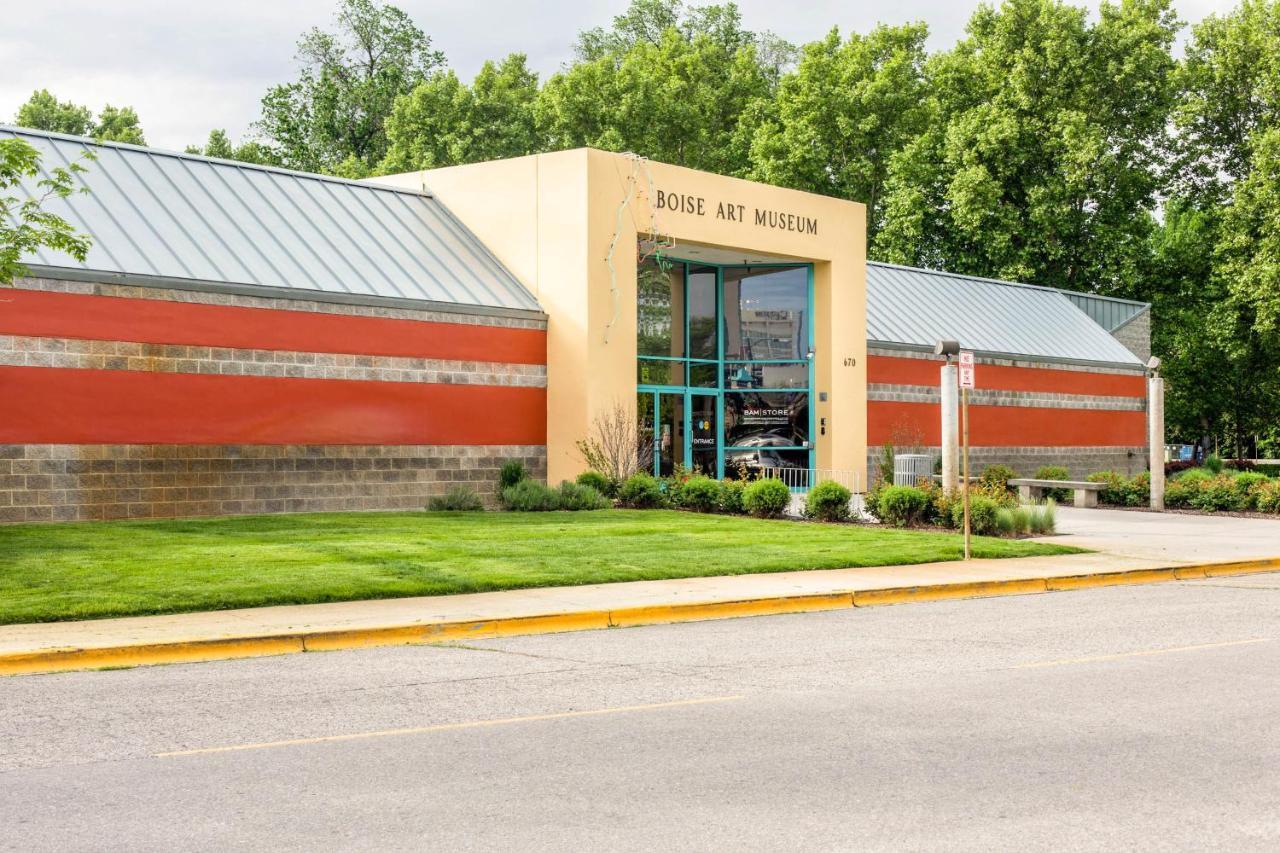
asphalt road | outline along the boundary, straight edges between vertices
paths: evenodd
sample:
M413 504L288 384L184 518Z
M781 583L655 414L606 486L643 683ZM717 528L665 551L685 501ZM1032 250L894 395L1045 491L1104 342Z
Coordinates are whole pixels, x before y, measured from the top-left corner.
M15 850L883 850L1280 850L1280 574L1244 578L484 641L468 647L403 647L113 671L0 679L0 848Z

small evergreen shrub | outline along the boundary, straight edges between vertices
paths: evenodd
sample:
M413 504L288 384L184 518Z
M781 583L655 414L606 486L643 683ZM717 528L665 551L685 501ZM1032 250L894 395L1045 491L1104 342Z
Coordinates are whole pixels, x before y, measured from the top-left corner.
M1002 505L995 500L983 494L970 494L970 530L975 535L992 535L998 532L997 523L997 514ZM952 504L953 526L961 530L963 529L964 508L962 500Z
M1210 472L1215 475L1222 473L1224 465L1223 461L1219 455L1215 453L1210 455L1204 460L1203 467Z
M1190 505L1194 508L1209 512L1228 510L1233 510L1237 508L1236 504L1238 496L1234 488L1234 478L1229 475L1218 475L1194 481L1194 491L1189 500Z
M1124 492L1125 504L1129 506L1145 506L1150 504L1150 472L1144 471L1139 473L1126 483Z
M1017 478L1017 472L1008 466L1000 465L992 465L985 469L980 477L980 484L987 487L997 487L1003 490L1008 490L1008 480Z
M613 485L607 476L593 470L587 470L578 475L576 479L577 484L590 487L594 489L601 494L607 496L612 496L610 493Z
M501 500L504 507L510 511L526 512L551 511L559 509L559 496L557 491L537 481L530 479L523 479L501 491Z
M568 481L563 481L558 488L556 495L559 509L567 511L585 511L605 509L611 506L611 502L592 486Z
M1043 466L1035 472L1035 479L1056 480L1063 481L1071 479L1068 468L1061 466ZM1071 490L1064 488L1044 489L1044 497L1058 501L1064 501L1070 499L1072 494Z
M1269 478L1263 474L1252 472L1243 472L1236 475L1233 482L1233 488L1236 498L1235 502L1237 510L1244 511L1257 510L1257 502L1255 488L1258 484L1269 482Z
M1165 492L1165 507L1170 508L1186 508L1190 506L1190 499L1195 489L1194 482L1184 482L1181 477L1167 481Z
M499 472L499 492L503 491L529 478L529 474L523 462L517 459L510 459L503 463Z
M720 481L717 502L718 509L722 512L732 514L741 514L745 511L743 501L746 485L745 481L725 479Z
M697 475L692 477L685 481L679 491L678 505L687 509L707 513L715 511L718 507L721 489L717 481L705 476Z
M809 492L805 504L804 515L808 518L824 521L847 521L850 516L849 504L852 497L850 490L836 482L829 480L817 483Z
M1104 471L1091 474L1086 478L1088 482L1104 484L1098 495L1099 502L1108 505L1124 505L1126 501L1126 482L1123 476L1113 471Z
M661 507L666 502L661 484L658 480L648 473L640 472L629 477L621 486L619 490L619 499L623 506L639 509L649 509Z
M923 522L929 509L929 496L920 488L908 486L888 486L878 497L878 513L882 522L896 527L905 527Z
M1271 479L1265 482L1259 482L1252 487L1253 502L1255 507L1258 511L1268 513L1280 513L1280 480Z
M781 480L767 478L757 480L749 484L744 491L743 500L744 509L751 514L763 518L772 518L782 516L791 501L791 491Z
M449 489L442 495L429 498L428 509L433 512L452 511L482 511L484 507L481 499L471 488L464 486L456 486Z

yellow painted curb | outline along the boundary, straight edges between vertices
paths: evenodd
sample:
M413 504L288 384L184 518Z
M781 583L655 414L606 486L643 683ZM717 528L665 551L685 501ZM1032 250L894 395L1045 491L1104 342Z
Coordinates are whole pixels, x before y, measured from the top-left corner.
M1162 569L1139 570L1050 578L1046 581L1049 591L1061 591L1130 584L1146 584L1178 580L1178 570L1173 568L1160 568Z
M1280 571L1280 558L1270 559L1066 576L928 585L715 602L702 602L465 621L383 626L363 629L302 632L280 635L136 645L91 649L70 647L33 652L0 654L0 676L170 663L180 663L393 645L432 643L727 618L809 612L942 600L1041 593L1127 584L1143 584Z
M734 601L640 607L614 610L609 615L613 627L631 627L640 625L779 614L824 611L851 608L854 604L851 593L843 592L832 594L817 594Z
M1046 586L1044 579L1015 579L1007 580L933 585L858 591L853 592L853 603L855 607L879 606L914 602L1041 593L1045 592Z

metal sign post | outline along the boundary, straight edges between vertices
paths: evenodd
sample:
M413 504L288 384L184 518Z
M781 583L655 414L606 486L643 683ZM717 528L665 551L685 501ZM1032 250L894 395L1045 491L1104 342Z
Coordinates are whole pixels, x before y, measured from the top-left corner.
M974 357L973 352L963 351L959 355L959 382L961 390L962 452L963 466L962 477L964 524L964 560L971 559L970 483L969 444L969 390L976 387Z

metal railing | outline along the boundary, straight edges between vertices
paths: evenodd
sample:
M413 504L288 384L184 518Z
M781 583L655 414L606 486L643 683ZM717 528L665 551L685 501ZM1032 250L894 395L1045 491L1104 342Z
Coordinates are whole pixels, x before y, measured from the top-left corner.
M786 467L763 467L760 477L780 480L794 492L803 494L808 492L813 486L822 481L831 480L847 488L855 494L862 492L860 475L856 471L836 469L810 469Z

